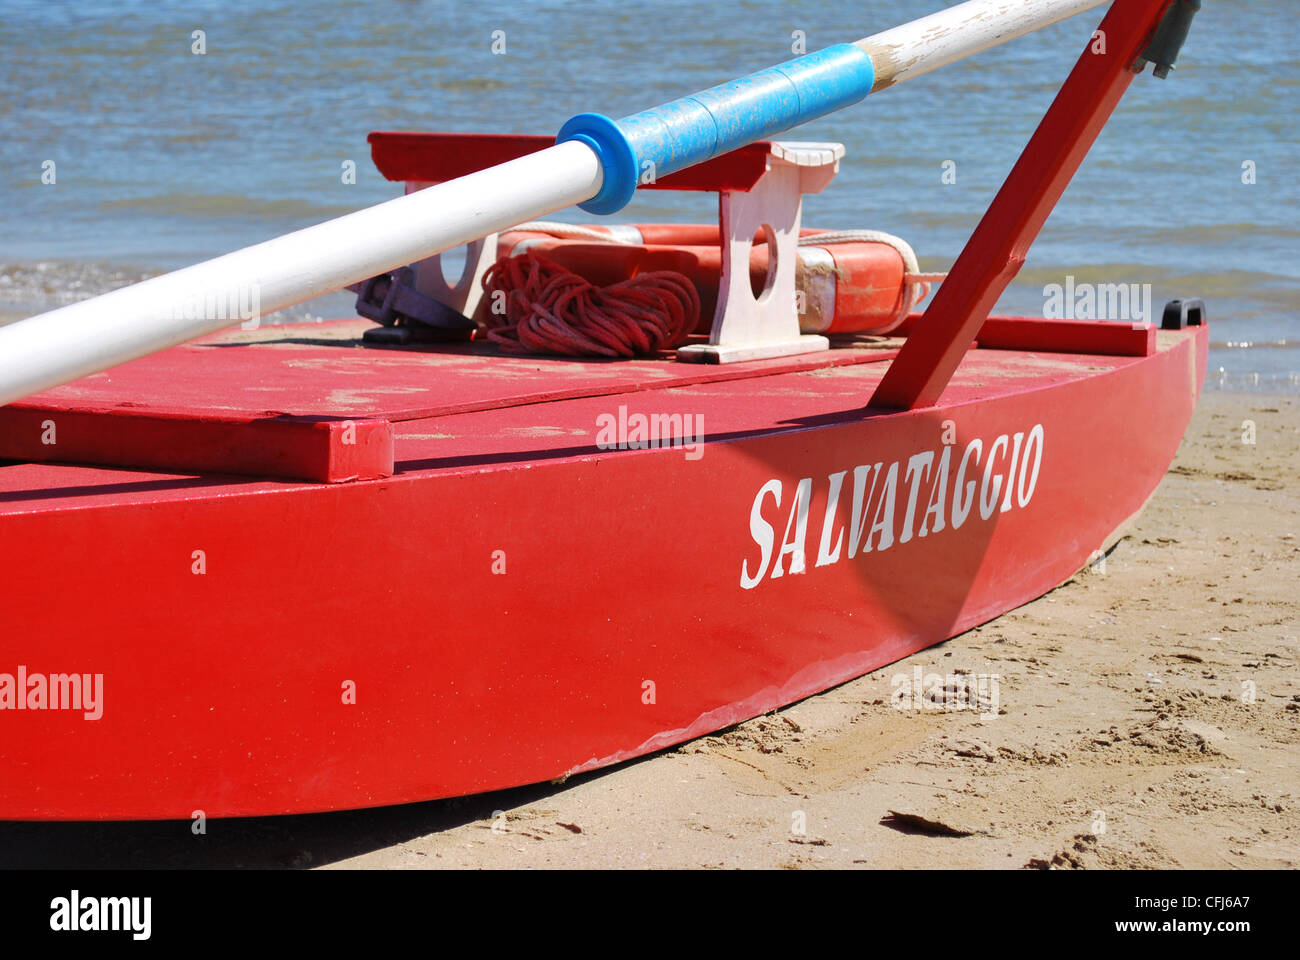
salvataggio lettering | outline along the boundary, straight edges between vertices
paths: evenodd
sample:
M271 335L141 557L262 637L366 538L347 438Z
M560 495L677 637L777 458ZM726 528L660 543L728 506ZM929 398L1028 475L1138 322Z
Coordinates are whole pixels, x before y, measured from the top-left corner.
M963 527L974 512L981 522L991 521L997 514L1028 507L1039 479L1044 444L1044 428L1038 423L1029 430L999 435L987 443L980 438L971 438L958 457L952 445L918 452L903 460L862 464L830 474L824 481L825 499L814 495L823 482L810 476L799 480L789 489L779 478L766 481L755 495L749 514L749 532L755 548L741 563L740 586L752 590L764 581L805 572L810 528L816 544L814 569ZM820 518L813 515L818 502L824 502ZM851 497L846 510L841 501Z

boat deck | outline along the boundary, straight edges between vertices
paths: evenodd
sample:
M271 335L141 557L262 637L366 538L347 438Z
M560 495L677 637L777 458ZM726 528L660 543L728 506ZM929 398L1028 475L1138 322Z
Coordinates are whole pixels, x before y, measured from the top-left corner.
M842 339L828 352L724 366L684 365L666 357L634 361L502 356L488 343L398 348L362 347L359 335L372 324L354 320L229 331L62 386L0 410L0 514L95 506L147 497L150 501L249 493L355 477L325 476L317 452L302 447L304 432L332 431L324 443L338 449L341 424L389 435L389 465L370 478L463 471L592 456L636 455L643 450L598 448L600 425L638 414L697 417L709 444L873 416L864 406L903 338ZM1154 350L1165 350L1193 331L1158 332L1139 325L1113 324L1095 353L990 348L984 342L968 353L944 396L945 407L1039 388L1128 366ZM1043 329L1063 330L1033 319L1007 320L1026 342L1044 342ZM287 462L276 458L297 444L303 454ZM41 443L52 424L55 443Z

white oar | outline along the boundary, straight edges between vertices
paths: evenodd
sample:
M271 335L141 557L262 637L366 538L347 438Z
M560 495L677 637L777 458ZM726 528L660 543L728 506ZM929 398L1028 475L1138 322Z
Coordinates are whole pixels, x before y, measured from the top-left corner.
M645 173L661 176L855 103L871 92L927 72L1094 7L1106 0L973 0L850 44L841 44L616 122L596 114L581 114L564 125L555 147L113 292L0 327L0 405L218 330L242 319L230 305L252 303L269 313L575 204L603 214L622 208Z

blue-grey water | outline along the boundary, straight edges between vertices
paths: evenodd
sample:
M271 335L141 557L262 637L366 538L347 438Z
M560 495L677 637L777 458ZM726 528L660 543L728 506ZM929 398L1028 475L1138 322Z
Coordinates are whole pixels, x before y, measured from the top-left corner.
M791 57L795 31L802 31L808 50L867 35L940 8L938 0L658 0L642 3L590 0L475 3L440 0L174 2L170 0L0 0L0 319L25 316L389 198L401 190L374 171L364 138L373 129L554 133L569 116L586 110L621 116ZM998 309L1040 315L1046 284L1075 281L1151 283L1156 306L1175 296L1203 296L1213 325L1210 385L1264 390L1300 391L1300 236L1295 124L1300 67L1296 52L1295 0L1206 0L1174 75L1161 82L1148 73L1137 79L1049 222ZM917 248L924 270L945 269L956 256L1102 15L1096 10L893 89L799 129L788 138L843 141L848 151L841 173L826 192L806 200L804 224L830 228L871 227L901 234ZM707 221L717 215L710 195L656 192L641 194L619 219ZM285 311L289 318L349 313L343 294ZM341 182L346 160L358 166L355 185ZM942 183L946 160L955 164L956 183ZM206 53L195 53L195 30L202 30ZM41 182L53 162L54 184Z

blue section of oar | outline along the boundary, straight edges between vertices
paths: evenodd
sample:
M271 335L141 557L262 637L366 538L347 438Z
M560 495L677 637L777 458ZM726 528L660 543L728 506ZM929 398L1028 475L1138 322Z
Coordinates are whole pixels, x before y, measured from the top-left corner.
M599 214L615 213L629 202L642 175L652 173L656 179L860 101L869 93L874 81L874 69L868 55L853 44L839 44L788 62L616 121L600 114L579 114L564 124L556 141L582 140L598 154L605 178L600 194L580 206L584 209Z

